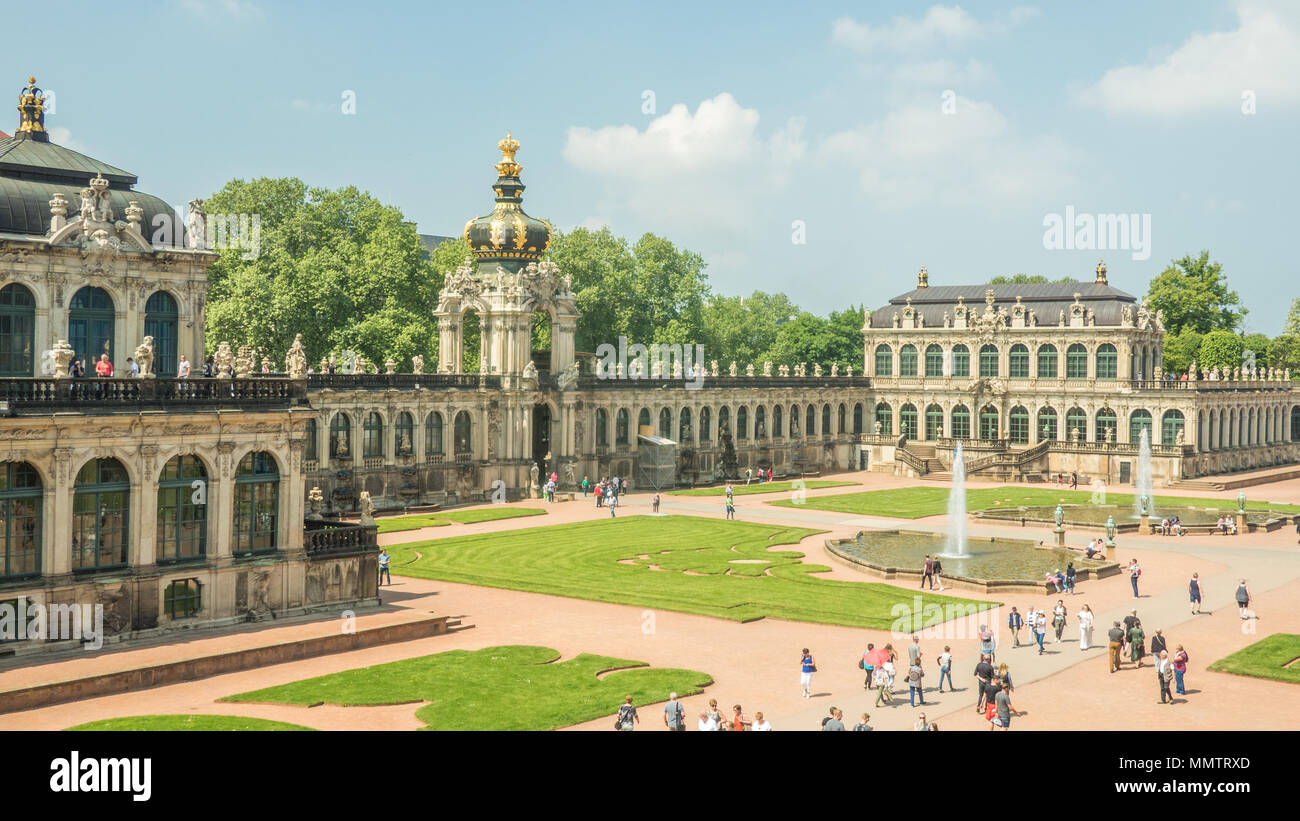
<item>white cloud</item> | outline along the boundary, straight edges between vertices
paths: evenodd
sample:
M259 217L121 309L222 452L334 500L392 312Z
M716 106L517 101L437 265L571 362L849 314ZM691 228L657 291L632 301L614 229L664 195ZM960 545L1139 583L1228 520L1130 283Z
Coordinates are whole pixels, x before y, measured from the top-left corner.
M1055 138L1021 136L992 104L957 97L955 114L943 114L938 103L911 106L892 111L880 120L826 137L818 146L817 155L821 162L856 171L862 188L880 208L910 208L924 205L947 206L988 205L1049 192L1071 181L1072 150Z
M48 128L50 141L58 145L74 150L80 151L84 149L79 142L73 138L69 128L59 126Z
M237 21L258 20L262 19L264 15L262 9L248 0L178 0L178 6L193 15L206 20L218 17L223 17Z
M725 92L701 102L693 114L685 104L675 104L669 112L651 121L643 130L630 125L597 128L570 127L563 154L572 166L604 179L608 183L606 209L626 208L665 221L693 224L720 224L737 227L744 222L750 199L785 184L792 169L806 154L802 118L792 118L767 137L758 133L759 112L742 107L731 94Z
M1300 72L1300 17L1293 7L1243 0L1237 4L1238 29L1193 35L1161 61L1107 70L1098 82L1079 93L1080 101L1112 112L1156 116L1174 116L1214 109L1235 114L1241 111L1244 91L1254 91L1260 112L1271 105L1296 103L1300 98L1300 85L1295 81Z
M833 23L832 41L861 51L889 51L904 52L941 46L949 46L1002 33L1036 15L1038 10L1031 7L1014 7L1004 19L980 22L959 6L934 5L920 18L896 17L886 24L863 23L848 17L839 18Z

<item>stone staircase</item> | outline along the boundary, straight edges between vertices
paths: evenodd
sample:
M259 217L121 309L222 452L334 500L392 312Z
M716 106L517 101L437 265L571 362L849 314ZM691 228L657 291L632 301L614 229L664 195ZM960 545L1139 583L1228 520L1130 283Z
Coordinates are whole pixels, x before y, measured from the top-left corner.
M917 472L926 480L943 481L951 479L951 474L942 461L936 456L936 450L934 446L909 441L904 448L913 459L913 463L918 466Z

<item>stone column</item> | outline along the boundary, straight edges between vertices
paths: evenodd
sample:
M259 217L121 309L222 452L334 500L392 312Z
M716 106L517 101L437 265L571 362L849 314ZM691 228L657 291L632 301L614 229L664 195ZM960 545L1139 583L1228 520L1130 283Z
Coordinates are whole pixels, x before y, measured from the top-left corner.
M53 485L45 489L43 500L43 518L42 527L43 539L41 569L46 576L64 575L71 572L71 546L73 527L73 499L72 448L58 447L53 450Z
M210 545L215 544L215 550L211 552L220 560L229 560L233 551L233 519L235 507L234 500L235 495L233 453L235 442L218 442L216 446L215 475L209 476L208 501L209 512L212 517L208 525L209 529Z
M133 543L136 547L134 565L143 567L157 564L157 504L159 489L158 478L159 466L156 462L159 447L155 444L145 444L140 446L140 456L139 465L142 472L138 483L133 484L133 495L138 497L138 502L132 502L132 521L135 531ZM142 493L146 488L151 490L149 494ZM134 492L138 484L140 492Z

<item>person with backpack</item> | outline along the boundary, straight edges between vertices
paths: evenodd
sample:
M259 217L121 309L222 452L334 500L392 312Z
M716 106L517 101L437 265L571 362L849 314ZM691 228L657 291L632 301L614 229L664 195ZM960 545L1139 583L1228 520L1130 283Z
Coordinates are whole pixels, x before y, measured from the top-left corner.
M993 632L988 629L987 625L982 624L979 631L980 649L982 656L986 656L990 662L995 660L996 639Z
M630 731L634 730L634 725L639 723L639 717L636 709L633 703L633 697L629 694L625 700L625 704L621 705L619 709L615 724L615 729L619 731Z
M919 663L910 664L907 676L909 690L909 698L910 706L916 706L918 698L921 705L925 706L922 681L924 674L923 669Z
M671 731L685 731L685 711L678 699L678 694L673 691L670 695L669 700L665 707L665 714L664 718L665 726Z
M853 731L873 731L873 728L869 724L870 715L864 712L861 717L861 721L853 727Z

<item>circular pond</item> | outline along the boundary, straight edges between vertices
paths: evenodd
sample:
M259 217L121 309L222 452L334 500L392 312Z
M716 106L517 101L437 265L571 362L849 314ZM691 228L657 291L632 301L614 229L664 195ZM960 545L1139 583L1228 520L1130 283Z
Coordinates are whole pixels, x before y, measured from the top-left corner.
M1095 570L1107 563L1086 560L1079 552L1048 546L1040 546L1038 541L992 538L967 538L965 555L949 556L946 535L914 531L862 531L856 539L840 541L833 545L833 551L852 561L883 571L900 570L920 572L926 555L941 554L942 576L980 582L995 580L1042 583L1047 572L1064 571L1068 563L1073 562L1077 570Z
M1079 504L1062 506L1065 527L1104 528L1109 517L1113 517L1119 532L1136 531L1140 524L1140 517L1131 506ZM1150 517L1150 522L1157 526L1162 519L1177 516L1185 528L1212 528L1223 515L1235 516L1235 510L1159 505L1158 501ZM979 518L1050 525L1055 527L1055 506L1029 506L1024 507L989 509L978 511L973 514ZM1286 515L1267 511L1248 511L1246 515L1247 527L1273 530L1286 520Z

